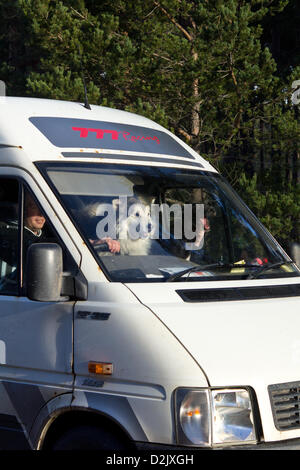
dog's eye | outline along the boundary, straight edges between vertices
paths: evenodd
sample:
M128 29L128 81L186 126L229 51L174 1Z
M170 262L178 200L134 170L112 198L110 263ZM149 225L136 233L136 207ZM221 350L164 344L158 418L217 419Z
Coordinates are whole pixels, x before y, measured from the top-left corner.
M135 214L136 217L139 217L140 214L137 212Z

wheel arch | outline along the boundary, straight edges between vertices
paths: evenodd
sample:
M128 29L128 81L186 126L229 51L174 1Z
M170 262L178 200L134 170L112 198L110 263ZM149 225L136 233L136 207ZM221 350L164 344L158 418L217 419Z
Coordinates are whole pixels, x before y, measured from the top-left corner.
M91 410L84 408L75 408L71 408L66 410L62 410L54 416L50 417L43 430L39 444L39 449L46 450L50 449L55 441L66 432L71 429L78 426L85 425L102 428L113 432L117 437L128 445L128 447L134 447L134 442L126 429L117 421L112 417L102 412L95 410Z

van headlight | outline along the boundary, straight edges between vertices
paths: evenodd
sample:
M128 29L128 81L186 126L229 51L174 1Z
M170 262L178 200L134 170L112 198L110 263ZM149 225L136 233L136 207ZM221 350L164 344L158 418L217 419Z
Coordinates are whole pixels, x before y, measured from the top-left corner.
M253 407L248 389L231 389L177 389L175 393L177 432L178 444L205 446L248 444L257 442L253 418Z

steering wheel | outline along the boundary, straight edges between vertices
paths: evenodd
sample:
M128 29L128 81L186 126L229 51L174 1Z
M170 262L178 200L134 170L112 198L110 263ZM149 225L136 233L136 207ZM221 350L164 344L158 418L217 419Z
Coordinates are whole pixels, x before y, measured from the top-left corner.
M95 251L100 253L103 252L108 252L110 251L109 248L108 244L105 242L102 243L97 245L94 245L94 247Z

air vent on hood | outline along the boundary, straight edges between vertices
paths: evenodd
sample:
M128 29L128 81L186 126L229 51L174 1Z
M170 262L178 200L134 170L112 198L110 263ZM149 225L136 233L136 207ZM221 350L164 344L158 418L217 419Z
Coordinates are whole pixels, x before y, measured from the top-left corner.
M291 285L271 286L225 288L193 289L181 289L176 291L181 298L186 302L202 302L225 301L243 300L262 299L272 298L289 297L300 296L300 284Z

